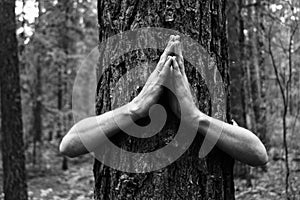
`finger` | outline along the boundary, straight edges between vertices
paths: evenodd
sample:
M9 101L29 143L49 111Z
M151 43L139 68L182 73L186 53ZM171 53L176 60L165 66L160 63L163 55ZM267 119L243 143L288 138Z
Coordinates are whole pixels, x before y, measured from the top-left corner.
M160 58L160 59L156 67L157 70L160 71L161 71L169 55L172 51L174 42L172 41L170 41L167 46Z
M175 41L173 51L174 49L174 52L177 58L176 59L179 65L179 68L182 74L185 74L184 63L182 51L182 43L179 41Z
M178 57L174 56L176 57L173 57L173 68L175 69L175 73L177 70L180 74L181 75L182 75L185 80L185 82L189 83L188 82L188 79L185 72L183 63L180 64L180 61L178 61Z
M173 71L172 71L176 78L177 77L182 77L182 74L181 74L179 66L177 60L176 62L176 57L174 57L176 56L172 57L172 61Z
M170 41L168 42L175 41L176 36L172 35L170 35L169 40Z
M180 71L178 63L176 60L176 58L174 55L172 58L172 65L174 70L180 73Z
M164 65L161 72L159 73L159 77L165 78L168 74L170 72L170 68L172 63L172 57L170 56L168 56L167 60Z
M175 42L176 40L180 41L180 37L181 36L178 35L174 36L174 38Z
M167 46L164 51L160 58L160 60L157 66L157 69L160 71L163 67L164 63L166 62L167 58L171 53L175 53L176 55L176 52L174 52L174 49L177 42L178 47L176 48L180 50L178 52L177 54L182 57L181 47L179 46L180 44L181 43L177 40L180 40L180 36L179 35L173 36L175 35L171 35L168 42Z
M168 55L172 52L174 43L176 40L175 41L176 36L175 35L171 35L169 38L168 44L167 45L160 59L160 61L164 64L166 62L167 58Z
M174 43L173 48L174 53L178 56L183 57L182 50L182 43L178 40L177 39Z
M171 35L169 39L168 43L162 55L163 55L162 57L166 59L167 59L167 57L172 50L173 49L172 47L175 41L175 37L177 36Z
M233 120L231 120L233 125L235 126L239 126L236 121L232 119Z
M182 58L178 56L177 55L176 59L178 63L180 72L184 75L185 75L185 69L184 62L183 58Z

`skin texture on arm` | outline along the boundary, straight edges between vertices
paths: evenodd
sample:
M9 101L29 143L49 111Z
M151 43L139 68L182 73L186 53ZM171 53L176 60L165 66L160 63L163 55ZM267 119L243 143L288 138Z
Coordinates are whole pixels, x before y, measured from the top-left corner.
M237 160L238 160L252 166L258 166L265 165L268 161L268 157L267 152L264 146L258 137L250 131L244 128L237 126L232 125L213 118L203 114L204 113L198 113L198 117L197 121L199 122L199 126L198 130L204 137L206 133L207 134L211 134L211 136L221 136L217 140L217 146L222 150L230 155ZM221 126L221 135L217 132L220 131ZM209 128L210 127L216 127L214 128ZM209 133L207 130L209 129Z
M167 56L172 52L173 41L170 40L155 69L151 74L142 90L137 97L136 97L129 103L115 110L103 114L99 116L90 117L80 121L74 125L61 141L59 149L61 153L69 157L75 157L89 152L84 145L80 137L84 137L85 141L89 141L89 146L101 145L105 138L103 137L110 137L120 131L120 127L127 127L137 120L148 115L149 110L158 100L163 90L162 86L165 82L170 72L171 57Z
M233 157L233 158L243 162L252 166L258 166L266 164L268 161L268 157L266 149L258 137L250 131L241 127L232 125L210 117L199 111L195 104L194 104L187 77L185 73L183 58L182 54L181 45L175 45L177 57L172 57L172 65L171 74L177 99L181 103L181 109L174 99L170 99L171 108L175 114L187 121L192 126L197 126L199 133L205 137L208 133L213 141L217 141L216 146ZM177 112L180 109L182 113Z
M97 138L94 145L100 145L103 141L103 137L109 137L120 131L119 124L123 127L130 126L134 121L146 116L150 108L157 102L159 97L163 91L161 84L167 81L172 87L177 100L170 96L168 100L171 108L174 113L192 126L197 126L199 133L205 137L207 133L213 140L217 141L217 147L230 155L235 159L239 160L252 166L257 166L266 164L268 160L267 152L264 146L257 136L250 131L241 127L235 126L229 124L213 118L206 115L199 110L194 103L187 77L185 73L181 44L179 40L179 36L171 36L168 44L157 65L156 69L153 71L139 95L131 102L115 110L103 114L99 116L87 118L75 124L63 139L60 145L60 151L65 155L71 157L75 157L89 152L80 140L79 133L83 137L92 139ZM170 53L175 53L177 56L169 57ZM179 108L177 101L180 102L181 108Z
M123 126L129 126L132 120L131 118L137 117L131 113L130 110L131 104L127 104L113 111L108 112L103 114L99 116L91 117L84 119L75 124L61 141L59 149L61 153L71 158L88 153L89 152L84 145L80 137L84 137L93 139L97 138L97 142L100 146L104 138L102 137L110 137L120 131L119 127L115 122L115 120L119 120L119 123L122 123Z

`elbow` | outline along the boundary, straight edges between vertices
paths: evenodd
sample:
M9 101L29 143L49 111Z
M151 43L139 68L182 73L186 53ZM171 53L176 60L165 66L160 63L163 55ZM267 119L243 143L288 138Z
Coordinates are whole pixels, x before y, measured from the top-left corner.
M260 147L256 150L255 158L256 156L255 162L254 162L250 165L254 167L263 166L267 164L269 160L268 155L266 149L262 143L258 146Z
M59 147L59 150L61 154L70 158L73 158L77 156L75 155L73 149L74 151L74 145L72 145L73 141L72 143L72 136L71 136L67 134L62 140Z
M269 158L266 150L264 146L264 150L263 153L260 157L260 165L262 166L267 164L269 160Z

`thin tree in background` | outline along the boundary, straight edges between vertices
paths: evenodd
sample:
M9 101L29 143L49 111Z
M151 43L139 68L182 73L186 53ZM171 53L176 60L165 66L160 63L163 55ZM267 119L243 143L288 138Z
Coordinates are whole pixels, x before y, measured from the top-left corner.
M2 139L3 173L3 188L5 196L5 200L27 200L27 192L24 149L22 123L22 114L20 88L19 66L18 51L18 44L16 34L15 1L7 0L2 0L0 3L0 25L1 29L0 34L0 44L1 90L2 135Z
M251 99L248 100L250 104L253 115L252 124L252 130L262 141L268 147L268 141L266 136L267 130L266 115L265 90L265 60L263 51L265 45L263 41L264 30L263 19L264 21L263 9L263 5L261 0L252 0L247 3L252 6L248 6L248 14L247 18L250 19L248 22L250 21L248 32L249 37L247 47L248 45L249 57L248 56L249 64L249 91L251 94Z
M35 69L35 76L33 96L34 96L33 101L33 125L32 129L33 133L33 162L34 166L36 163L37 155L38 153L38 159L40 159L40 152L41 150L40 145L42 142L43 131L42 120L42 109L43 105L42 104L43 100L42 87L42 69L41 54L36 54L35 58L36 62ZM38 0L38 16L36 19L35 28L37 31L40 27L42 12L42 7L41 0ZM41 50L42 49L40 44L36 41L38 48L39 46Z
M68 71L70 71L73 66L70 64L72 60L68 58L74 53L74 46L76 41L72 38L71 31L74 25L76 20L74 20L75 16L72 16L74 9L74 2L71 0L59 0L57 6L60 12L61 18L57 23L57 26L59 35L58 42L58 46L59 50L63 56L60 62L58 62L58 81L57 83L58 91L57 95L59 116L58 128L58 132L57 134L58 138L62 138L62 133L66 133L69 128L70 124L69 122L70 118L70 106L71 108L70 96L67 94L70 94L70 89L68 83L69 82L68 75ZM68 162L67 157L63 156L62 165L62 170L68 170Z
M288 131L288 112L291 105L291 94L293 87L292 83L294 75L296 71L293 71L294 65L294 43L296 34L299 30L299 19L294 20L288 16L284 21L278 16L269 13L269 28L265 35L268 43L267 50L270 56L271 64L273 68L275 75L275 79L277 83L282 101L282 110L281 114L282 120L283 147L285 156L284 160L285 164L286 171L285 178L285 190L287 199L291 199L290 186L290 172L291 174L289 159L289 147L288 140L290 131ZM284 11L293 13L296 2L290 1L283 5L287 7ZM281 21L280 26L276 25L276 21Z
M246 62L245 55L246 46L245 45L244 24L244 20L242 14L242 9L244 5L244 0L230 0L227 7L228 29L228 35L229 57L229 64L231 81L230 88L230 97L232 117L237 123L238 125L243 127L248 128L247 119L249 111L249 107L246 101L248 96L247 81L247 77L245 71ZM238 161L235 161L234 172L235 177L243 178L247 181L247 185L251 187L250 171L250 167L247 165Z
M262 11L264 7L260 0L240 0L238 1L232 0L228 2L227 12L228 18L228 30L230 66L231 86L231 102L233 118L237 121L238 125L249 129L255 133L263 142L267 147L269 142L267 136L266 110L265 85L265 56L263 52L265 46L263 39L264 26L263 24L264 16ZM234 174L238 177L247 179L247 185L251 187L250 171L250 167L238 161L235 163ZM264 166L263 170L267 170Z

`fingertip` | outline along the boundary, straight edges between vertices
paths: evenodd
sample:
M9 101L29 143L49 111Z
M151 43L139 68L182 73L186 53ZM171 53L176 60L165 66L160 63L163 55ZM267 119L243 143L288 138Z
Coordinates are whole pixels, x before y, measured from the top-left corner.
M177 36L174 36L174 40L180 40L180 36L179 35L175 35Z
M176 60L176 56L174 56L172 57L173 63L173 67L177 72L179 69L179 68L178 64Z
M177 65L179 64L177 58L177 56L172 56L172 58Z
M177 36L171 35L170 34L169 41L174 41L174 38Z
M172 56L168 56L166 61L164 65L165 66L167 66L171 64L172 60Z

